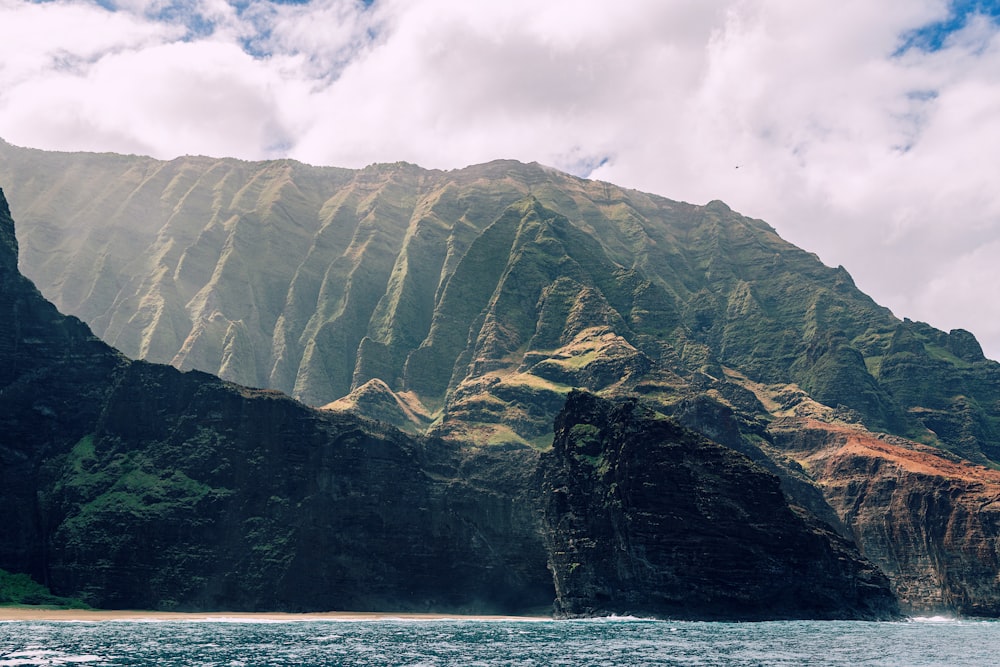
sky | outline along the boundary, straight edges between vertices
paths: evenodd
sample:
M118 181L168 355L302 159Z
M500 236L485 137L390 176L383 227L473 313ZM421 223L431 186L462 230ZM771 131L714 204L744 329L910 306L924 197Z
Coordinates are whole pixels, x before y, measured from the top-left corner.
M741 213L768 221L786 240L817 254L826 265L846 267L859 287L897 316L975 332L989 357L1000 360L1000 0L315 0L304 2L197 0L0 0L0 137L16 145L45 149L145 154L164 159L190 154L261 159L289 157L313 164L352 167L404 160L429 168L457 168L502 157L534 162L699 205L719 198Z

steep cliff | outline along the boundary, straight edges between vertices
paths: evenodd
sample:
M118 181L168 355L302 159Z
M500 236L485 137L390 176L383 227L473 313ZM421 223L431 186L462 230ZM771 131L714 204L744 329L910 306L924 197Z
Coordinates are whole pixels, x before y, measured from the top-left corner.
M925 441L982 464L997 461L1000 438L1000 364L985 359L973 335L899 320L858 290L847 273L784 241L766 223L739 215L720 202L696 206L574 177L534 164L500 161L444 172L403 164L375 165L359 170L311 167L291 161L253 162L192 157L166 162L132 156L49 153L0 144L0 178L19 201L24 270L59 307L86 320L101 337L131 356L203 370L242 384L279 389L315 406L332 403L424 433L481 445L502 442L548 446L554 417L572 386L610 396L639 392L668 405L700 391L705 378L724 383L730 370L762 383L792 385L869 428Z
M1000 564L1000 472L945 455L938 450L905 439L874 435L856 427L832 424L815 419L789 417L776 421L770 428L776 446L800 463L814 478L835 510L851 531L865 556L887 574L906 613L956 613L974 616L1000 617L1000 588L996 587Z
M557 612L568 616L602 614L652 614L678 618L714 618L724 609L724 618L773 619L801 617L883 619L898 613L885 576L859 555L853 546L802 510L790 507L780 489L778 479L736 452L639 407L635 402L609 403L585 394L572 393L558 421L553 449L542 456L542 472L547 499L545 513L550 564L555 579Z
M0 191L0 487L4 496L0 508L0 568L42 576L47 558L48 525L42 520L36 492L41 488L41 464L65 452L98 422L115 375L129 362L92 335L88 328L76 318L61 316L17 270L17 243L7 202Z
M302 544L340 550L333 538L281 538L273 531L301 520L367 535L353 517L300 519L300 502L328 517L354 502L380 502L344 481L248 499L235 491L246 478L268 490L258 459L297 479L313 480L306 467L330 465L351 479L370 474L373 491L384 476L410 495L392 518L369 512L367 517L405 535L411 522L427 524L436 564L476 554L461 576L483 583L476 596L502 606L514 598L538 598L544 552L530 467L552 443L554 421L574 387L606 397L636 397L778 476L783 493L878 561L908 609L995 613L990 583L997 564L990 524L990 471L1000 465L1000 364L985 358L973 334L897 319L857 289L848 274L781 240L766 223L741 216L718 201L699 207L570 176L535 164L499 161L444 173L399 163L356 170L316 168L286 160L260 163L189 157L167 162L132 156L45 153L0 144L0 175L18 195L23 267L55 300L130 355L208 371L247 385L283 390L309 403L381 420L416 436L410 440L370 421L318 414L284 398L128 360L99 342L75 317L63 317L16 272L18 244L9 221L0 232L5 321L0 322L1 480L10 490L10 521L0 526L0 565L56 581L77 582L69 544L90 526L142 520L153 537L161 525L201 525L156 512L189 512L193 504L247 524L223 540L234 555L263 534L298 553ZM888 433L945 461L963 459L969 485L959 487L950 473L901 477L893 494L875 484L887 463L832 457L829 467L812 467L812 425L787 420L809 418L856 433ZM259 550L224 567L249 567L236 588L251 591L239 605L273 604L284 576L300 567ZM81 554L115 553L117 568L138 552L152 558L170 550L72 542ZM356 567L388 580L406 567L386 544L374 548L377 564ZM343 574L316 594L352 600ZM414 506L457 518L439 526L410 512ZM434 604L466 604L457 584ZM339 451L383 452L364 465ZM314 443L287 462L288 440ZM364 556L344 545L346 563ZM176 562L209 562L181 552ZM126 517L119 501L141 508ZM518 553L543 554L527 565ZM346 498L325 489L350 489Z
M463 456L452 446L415 443L395 432L343 416L310 410L280 394L239 389L204 375L136 362L118 376L92 433L80 439L68 453L42 463L41 520L51 526L48 557L50 582L55 589L77 592L100 606L152 608L347 609L379 609L512 612L548 606L553 595L530 502L525 502L534 456L529 450ZM504 470L481 486L465 469L492 466Z

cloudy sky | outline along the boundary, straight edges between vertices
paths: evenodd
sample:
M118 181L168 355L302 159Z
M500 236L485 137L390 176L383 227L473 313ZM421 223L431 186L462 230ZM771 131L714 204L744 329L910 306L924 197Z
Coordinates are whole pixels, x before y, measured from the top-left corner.
M454 168L502 157L541 162L570 172L695 203L721 199L743 214L766 219L787 239L850 271L859 286L898 316L974 331L994 360L1000 354L1000 1L930 0L324 0L289 2L205 0L0 0L0 137L14 144L46 149L139 153L165 158L191 153L256 159L290 156L313 164L359 167L374 162L405 160L427 167Z

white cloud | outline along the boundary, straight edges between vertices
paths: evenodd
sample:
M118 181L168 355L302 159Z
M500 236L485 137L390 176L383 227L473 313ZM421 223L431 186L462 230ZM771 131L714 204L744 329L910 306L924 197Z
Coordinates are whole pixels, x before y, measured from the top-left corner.
M948 0L849 0L833 3L750 0L662 0L471 3L466 0L378 0L370 7L354 0L315 0L307 4L229 3L219 0L117 0L115 13L83 0L35 3L0 0L0 136L15 143L39 147L149 153L166 159L187 152L256 158L287 154L309 162L354 167L377 161L408 160L429 167L456 167L500 157L533 160L691 202L723 199L739 211L769 220L786 238L851 271L861 288L898 313L945 329L960 327L975 331L992 357L1000 357L1000 333L988 259L981 249L1000 243L1000 162L1000 46L994 21L976 16L944 39L941 50L902 49L916 29L948 19Z
M935 265L926 287L912 299L913 310L934 313L942 320L961 321L974 314L976 326L972 329L981 342L1000 340L1000 300L989 296L996 293L996 288L1000 283L1000 263L996 262L1000 254L1000 239L995 238L967 252L942 257Z
M366 48L382 27L379 12L364 11L356 0L317 0L307 5L297 4L276 5L269 3L250 3L243 16L251 25L263 29L251 41L252 47L268 53L295 54L303 56L303 68L299 75L326 82L335 80L346 65L364 55Z
M247 66L253 60L234 45L209 41L163 43L137 51L109 52L81 72L58 70L20 84L16 89L17 102L5 104L0 113L0 122L20 132L11 139L40 147L144 153L166 156L188 153L229 154L250 152L263 157L271 146L289 141L282 125L275 90L285 86L273 71Z
M20 2L16 0L0 0L0 78L6 89L33 78L45 76L54 71L81 71L102 55L126 49L137 49L180 37L182 33L175 27L151 22L125 14L108 12L100 8L85 4L55 2L40 4Z
M283 102L294 99L301 87L296 59L280 56L265 60L255 59L241 48L240 41L246 30L228 3L206 1L178 6L173 20L150 19L170 9L163 2L119 2L120 11L112 12L93 4L77 2L30 3L4 2L0 10L0 108L0 136L15 143L49 149L112 151L170 157L186 153L272 157L292 142L284 125ZM216 26L205 36L194 38L188 24Z

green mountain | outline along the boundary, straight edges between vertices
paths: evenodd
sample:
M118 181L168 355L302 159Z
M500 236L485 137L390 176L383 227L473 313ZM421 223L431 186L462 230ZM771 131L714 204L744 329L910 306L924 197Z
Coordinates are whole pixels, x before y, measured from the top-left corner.
M739 454L631 405L616 409L584 394L570 394L561 422L577 444L557 445L545 456L526 446L469 448L435 439L413 439L394 429L348 415L311 409L275 391L246 389L206 374L129 360L99 340L76 318L63 316L17 271L17 243L7 203L0 191L0 568L18 573L0 582L8 597L23 602L65 602L46 591L113 608L519 612L556 609L568 615L609 613L621 609L694 618L894 618L899 606L886 577L844 540L789 506L776 478ZM571 490L583 511L592 498L585 475L579 475L580 456L606 459L624 493L641 509L602 507L604 515L623 519L617 534L635 546L615 555L620 568L608 568L600 554L579 554L567 562L567 546L601 539L604 521L581 522L562 500ZM682 502L684 522L708 523L717 509L727 509L729 520L685 537L657 532L659 523L678 516L669 503L645 507L643 497L671 498L701 486L725 499L721 505ZM733 548L765 565L749 577L726 577ZM648 553L667 554L679 547L708 558L696 573L667 558L648 559ZM668 600L699 595L703 576L717 579L710 598L679 608ZM617 442L617 433L647 429L641 446ZM789 574L797 579L785 594L755 600L755 591L784 588ZM684 451L707 464L693 474L676 455ZM663 595L644 594L651 581L663 583ZM720 480L710 464L722 460L729 471ZM582 587L574 579L575 570L592 573Z
M255 428L269 432L270 461L280 460L290 438L334 444L343 425L410 445L416 463L356 462L357 452L336 460L346 479L379 487L384 474L415 494L401 503L462 518L462 539L511 544L489 567L518 567L517 584L465 570L462 581L483 580L493 609L515 606L497 590L531 591L529 599L542 597L538 567L553 571L557 607L568 615L642 609L681 614L677 595L664 590L673 561L648 555L717 545L719 534L691 529L692 543L645 543L672 511L642 492L643 470L670 470L655 492L685 487L704 501L685 509L685 526L712 524L728 511L752 517L711 473L712 465L743 470L704 439L737 453L776 479L797 526L829 535L801 541L837 552L837 538L852 543L883 574L906 612L1000 615L1000 593L993 584L1000 556L1000 365L985 358L973 334L899 319L858 290L847 273L782 240L768 224L736 214L720 202L695 206L506 160L443 173L400 163L350 170L311 167L290 161L255 163L198 157L164 162L133 156L47 153L0 144L0 174L18 214L22 268L59 307L78 316L127 355L207 371L245 385L279 389L323 410L298 412L294 421L327 424L320 436L282 430L244 416L265 403L236 401L228 408L197 408L203 394L166 380L125 385L142 396L154 385L176 412L121 410L109 448L95 450L106 488L86 480L89 427L62 441L59 479L90 494L70 497L57 516L104 511L97 499L134 468L117 467L115 456L154 447L140 462L159 479L177 470L211 489L237 489L248 477L220 482L197 466L220 455L240 459ZM305 521L316 533L280 543L283 555L331 543L290 487L272 494L287 501L268 528ZM31 420L51 407L43 401L5 419L15 433L43 433ZM725 483L756 490L753 502L775 507L764 482L748 483L745 470ZM433 562L464 562L480 553L446 540L449 551ZM614 553L580 548L596 536L637 548ZM634 407L634 412L586 403L574 389ZM66 396L100 394L101 382L67 383ZM131 414L145 415L151 439L132 439ZM780 555L748 546L746 562L766 562ZM379 465L422 471L405 484ZM227 541L229 565L252 538ZM241 521L273 516L260 504L250 505ZM304 455L292 478L324 462ZM662 434L662 448L632 436L645 432ZM204 501L178 489L179 509ZM690 465L669 467L670 452L683 452ZM663 418L697 435L688 438L658 423ZM31 571L23 561L0 560L11 572ZM884 608L854 599L852 613ZM41 487L23 484L8 477L30 499ZM436 542L455 527L432 523ZM461 607L462 592L448 587L447 601ZM859 589L861 564L843 591ZM80 596L78 588L53 586L53 593ZM256 598L272 605L278 594L269 589ZM801 565L785 560L782 572L802 572ZM93 415L112 414L94 397ZM38 533L61 538L71 533L48 528ZM729 525L723 536L750 534ZM717 592L731 600L747 592ZM756 535L781 534L773 525ZM160 501L143 494L140 506Z
M547 447L554 418L571 387L611 396L636 392L667 405L713 385L723 396L733 392L734 377L801 390L848 420L941 447L982 464L1000 461L1000 366L986 358L968 331L944 332L894 316L858 290L845 270L826 267L813 255L784 242L765 222L743 217L719 202L695 206L574 177L534 164L500 161L453 171L428 171L408 164L376 165L357 171L311 167L288 160L259 163L192 157L163 162L143 157L42 152L0 144L0 179L16 202L21 227L22 269L59 308L86 321L96 334L131 357L198 369L244 385L279 389L311 405L354 410L411 431L482 444L516 442Z

